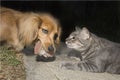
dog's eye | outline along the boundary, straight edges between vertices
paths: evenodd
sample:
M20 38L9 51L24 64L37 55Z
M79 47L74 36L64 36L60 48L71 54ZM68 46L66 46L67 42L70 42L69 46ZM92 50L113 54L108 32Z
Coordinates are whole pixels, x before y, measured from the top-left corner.
M42 31L43 33L48 34L48 30L44 29L42 29Z
M54 40L56 40L58 36L58 34L55 34L54 36Z

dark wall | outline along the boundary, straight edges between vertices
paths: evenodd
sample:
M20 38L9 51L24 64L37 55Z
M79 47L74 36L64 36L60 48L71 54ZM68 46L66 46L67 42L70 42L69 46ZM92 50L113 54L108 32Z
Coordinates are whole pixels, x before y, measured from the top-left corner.
M108 39L113 41L120 42L120 2L118 1L89 1L91 2L85 1L13 1L2 1L1 4L1 6L3 6L11 8L22 11L27 11L42 12L40 11L48 12L52 14L59 19L63 29L62 38L63 42L67 36L73 31L75 26L77 25L83 27L81 26L86 26L90 31L102 37L104 37Z

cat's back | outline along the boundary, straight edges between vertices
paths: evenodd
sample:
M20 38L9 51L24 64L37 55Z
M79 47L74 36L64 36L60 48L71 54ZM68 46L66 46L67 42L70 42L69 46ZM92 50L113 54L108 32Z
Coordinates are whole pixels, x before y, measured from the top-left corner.
M119 58L119 62L120 60L120 43L115 42L108 40L104 38L100 38L101 44L102 44L101 48L101 52L106 53L108 53L109 57L110 56L112 57L110 58L117 59Z
M105 38L103 38L99 37L99 40L101 44L105 47L109 47L108 48L112 47L115 48L113 47L118 48L120 49L120 43L114 42Z
M100 48L96 50L98 50L98 53L105 55L109 55L112 56L110 55L115 56L117 57L118 55L120 59L120 43L115 42L108 40L108 39L96 36L92 36L96 41L96 43L99 47Z

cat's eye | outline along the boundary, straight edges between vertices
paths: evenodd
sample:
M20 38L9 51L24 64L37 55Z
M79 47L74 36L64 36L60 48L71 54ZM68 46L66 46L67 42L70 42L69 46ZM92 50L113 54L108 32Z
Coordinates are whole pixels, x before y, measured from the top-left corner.
M43 33L48 34L48 30L46 29L42 29L42 31Z
M72 39L75 39L75 37L72 37Z

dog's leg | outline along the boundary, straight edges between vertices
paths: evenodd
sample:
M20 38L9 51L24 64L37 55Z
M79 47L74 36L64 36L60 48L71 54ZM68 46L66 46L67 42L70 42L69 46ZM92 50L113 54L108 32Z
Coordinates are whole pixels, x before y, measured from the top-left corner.
M23 46L22 46L17 38L15 38L17 39L13 38L9 40L8 39L7 43L12 46L15 50L15 51L19 52L20 51L25 47Z
M24 46L20 44L19 40L17 38L15 39L11 40L13 41L8 41L8 44L12 45L12 47L16 50L14 51L20 52L24 47Z
M16 28L14 28L11 33L7 40L7 43L12 46L15 50L15 51L20 52L24 47L20 42L18 36L17 32L18 34L18 32Z

